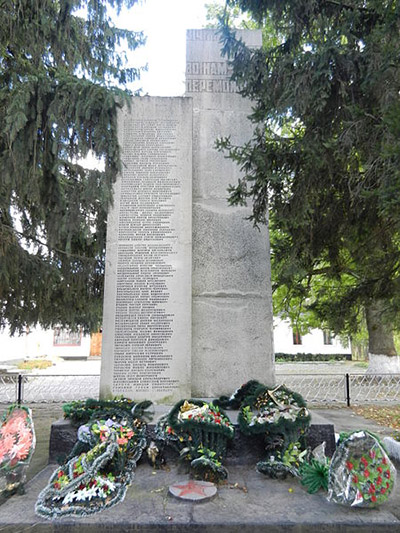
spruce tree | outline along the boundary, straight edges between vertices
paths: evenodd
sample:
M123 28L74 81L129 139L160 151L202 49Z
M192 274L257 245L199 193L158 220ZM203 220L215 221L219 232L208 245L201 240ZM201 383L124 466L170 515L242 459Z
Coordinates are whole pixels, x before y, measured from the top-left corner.
M2 0L0 14L0 231L0 327L8 324L13 332L38 323L45 327L57 325L95 330L101 321L107 209L112 201L112 189L119 167L116 114L119 107L128 100L129 93L124 86L138 77L138 69L126 68L126 50L133 50L144 41L142 34L116 28L111 19L111 9L118 13L124 6L131 8L138 0ZM99 163L95 169L85 168L84 158L91 153Z
M261 24L272 21L281 41L277 44L269 43L261 50L251 50L235 39L233 32L225 27L225 51L231 55L235 79L241 87L242 94L253 101L252 119L255 125L254 138L244 146L233 146L228 138L218 143L243 168L244 178L230 188L230 200L233 205L252 201L253 209L252 219L257 224L266 222L270 213L273 259L276 286L287 291L281 297L314 311L326 325L337 331L357 329L359 309L365 309L369 336L370 355L395 356L391 324L399 317L400 303L400 195L400 55L400 2L389 0L228 0L228 5L239 5ZM399 368L397 357L393 357L394 367Z

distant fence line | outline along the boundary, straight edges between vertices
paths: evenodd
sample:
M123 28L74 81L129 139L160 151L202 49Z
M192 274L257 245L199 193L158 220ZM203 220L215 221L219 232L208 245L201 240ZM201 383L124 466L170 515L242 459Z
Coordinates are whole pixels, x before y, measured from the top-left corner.
M350 374L280 374L276 377L278 382L301 394L309 404L346 405L375 403L400 402L400 374ZM100 375L55 375L23 374L2 374L0 378L0 403L58 403L99 397Z

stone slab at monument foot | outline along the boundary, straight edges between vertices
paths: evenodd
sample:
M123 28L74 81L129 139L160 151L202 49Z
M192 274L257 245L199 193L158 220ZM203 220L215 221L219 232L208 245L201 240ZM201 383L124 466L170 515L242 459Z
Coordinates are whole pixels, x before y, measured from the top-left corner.
M228 206L227 187L241 176L238 167L215 150L215 139L230 135L234 143L242 144L252 136L252 127L248 117L252 105L238 94L227 59L221 56L219 36L214 30L187 30L186 93L185 97L167 98L150 97L134 98L130 109L123 109L118 121L123 169L115 188L114 207L109 216L108 227L101 383L101 396L120 394L136 399L149 398L158 402L172 403L184 397L207 397L230 393L249 379L256 379L269 385L275 382L273 353L272 314L268 228L257 230L247 219L249 208ZM239 35L251 46L261 46L261 32L242 30Z

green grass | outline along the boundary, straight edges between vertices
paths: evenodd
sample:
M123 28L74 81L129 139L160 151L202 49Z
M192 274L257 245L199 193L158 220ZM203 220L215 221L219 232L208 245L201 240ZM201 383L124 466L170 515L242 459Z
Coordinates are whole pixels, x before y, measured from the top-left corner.
M18 364L18 368L22 370L44 369L51 367L53 364L52 362L44 359L35 359L33 360L27 360L22 362Z

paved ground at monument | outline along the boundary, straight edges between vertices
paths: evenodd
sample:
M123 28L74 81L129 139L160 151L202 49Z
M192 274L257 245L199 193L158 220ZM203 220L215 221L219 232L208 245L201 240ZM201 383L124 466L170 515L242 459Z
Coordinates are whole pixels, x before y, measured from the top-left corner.
M123 503L101 513L83 518L64 518L55 522L47 521L34 515L34 506L38 492L45 486L52 469L48 468L32 480L25 496L15 496L0 508L0 529L2 533L64 531L94 532L131 531L161 532L167 531L180 532L193 531L227 533L239 531L253 533L264 532L273 533L289 531L299 533L340 531L351 532L390 532L400 531L400 519L393 512L397 502L375 509L350 509L327 502L323 493L309 495L296 480L275 481L258 474L253 467L230 467L229 484L220 488L217 494L211 501L196 503L179 500L168 494L168 486L174 482L187 480L188 476L177 474L175 468L169 472L152 470L147 464L138 466L135 479L128 491Z
M168 494L168 486L174 482L187 479L187 475L179 475L174 467L170 472L154 471L145 463L139 464L135 479L122 504L96 515L82 519L64 518L55 524L38 518L34 513L34 504L38 494L46 484L55 466L47 465L49 434L52 421L61 417L61 407L53 406L33 406L33 410L37 437L37 446L28 475L29 481L25 496L15 496L0 507L0 532L4 532L89 531L172 531L176 532L197 530L206 533L215 532L269 532L291 531L295 532L362 531L400 531L400 492L398 483L394 498L385 505L376 510L359 510L349 509L327 502L323 493L309 496L296 479L273 481L255 472L254 465L238 466L229 466L229 484L221 489L212 501L196 504L177 500ZM356 415L349 408L313 409L313 423L334 422L336 432L356 430L362 428L368 429L382 436L390 434L391 430Z

